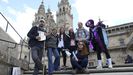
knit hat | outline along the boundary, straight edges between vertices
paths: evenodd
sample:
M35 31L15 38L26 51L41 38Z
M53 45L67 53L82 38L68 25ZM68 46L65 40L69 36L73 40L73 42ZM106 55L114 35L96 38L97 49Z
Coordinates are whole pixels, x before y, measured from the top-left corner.
M94 25L94 20L90 19L84 24L88 27L92 24Z
M45 20L44 19L40 19L39 22L45 22Z

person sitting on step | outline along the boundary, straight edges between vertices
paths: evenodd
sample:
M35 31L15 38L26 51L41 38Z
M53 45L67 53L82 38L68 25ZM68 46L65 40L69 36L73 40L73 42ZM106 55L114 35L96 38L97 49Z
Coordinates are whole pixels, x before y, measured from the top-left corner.
M72 56L71 63L73 67L73 69L75 69L79 71L77 72L81 71L79 72L84 72L87 66L88 62L88 54L89 54L87 50L87 48L84 42L83 41L79 41L77 45L78 45L78 47L76 51L74 52L72 52L73 58Z

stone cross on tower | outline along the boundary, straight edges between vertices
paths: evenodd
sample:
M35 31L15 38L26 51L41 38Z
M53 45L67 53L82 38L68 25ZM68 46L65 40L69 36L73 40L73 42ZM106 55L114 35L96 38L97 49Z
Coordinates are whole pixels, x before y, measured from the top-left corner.
M42 0L42 5L44 2L44 0Z

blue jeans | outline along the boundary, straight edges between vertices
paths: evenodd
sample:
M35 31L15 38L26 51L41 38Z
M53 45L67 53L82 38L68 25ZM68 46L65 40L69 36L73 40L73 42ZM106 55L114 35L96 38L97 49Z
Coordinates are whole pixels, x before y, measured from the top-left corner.
M48 57L48 73L51 74L54 70L58 70L59 68L60 57L58 52L57 48L48 48L48 55L47 53ZM54 63L53 64L52 57L53 55L51 54L53 53L55 57Z
M41 60L42 61L43 52L43 48L40 48L36 46L32 47L31 50L32 58L35 64L34 68L34 72L33 75L38 75L39 69L40 71L43 67Z
M75 59L71 59L71 63L74 69L82 70L82 69L87 67L88 62L88 58L85 58L80 61L76 61Z

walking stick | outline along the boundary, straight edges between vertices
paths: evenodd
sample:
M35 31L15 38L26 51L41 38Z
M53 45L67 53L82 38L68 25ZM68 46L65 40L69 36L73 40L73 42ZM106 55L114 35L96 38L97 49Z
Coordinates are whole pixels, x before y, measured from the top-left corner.
M46 71L47 73L46 69L46 65L45 61L46 63L45 58L46 54L45 45L45 41L44 44L44 50L43 54L44 52L43 56L44 54L43 66L43 75L46 75Z

